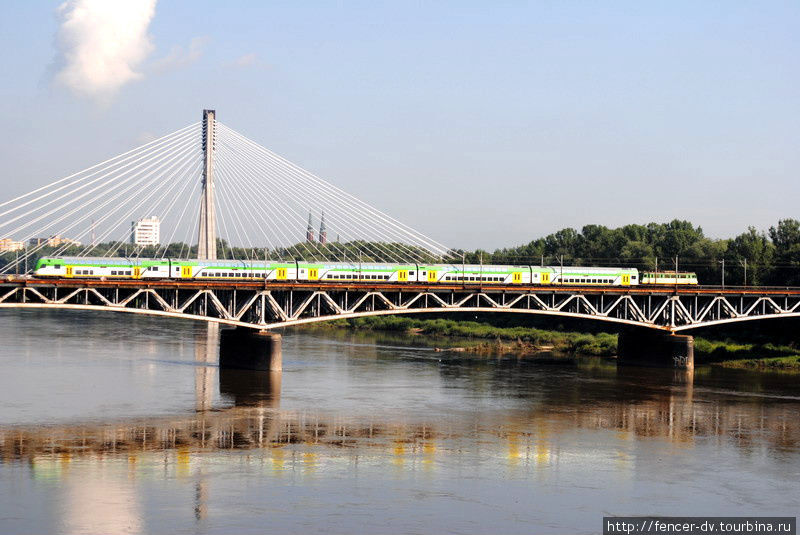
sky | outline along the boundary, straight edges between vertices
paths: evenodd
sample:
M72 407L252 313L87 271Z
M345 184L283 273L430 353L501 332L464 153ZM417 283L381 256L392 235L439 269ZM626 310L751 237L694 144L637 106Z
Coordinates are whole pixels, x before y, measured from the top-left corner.
M0 25L0 116L6 129L0 144L0 200L26 192L199 120L203 108L216 108L219 121L449 247L492 249L523 244L564 227L691 220L712 237L732 237L752 225L763 231L783 218L800 218L797 200L800 192L800 3L793 1L642 1L339 2L160 0L71 0L67 2L5 0Z

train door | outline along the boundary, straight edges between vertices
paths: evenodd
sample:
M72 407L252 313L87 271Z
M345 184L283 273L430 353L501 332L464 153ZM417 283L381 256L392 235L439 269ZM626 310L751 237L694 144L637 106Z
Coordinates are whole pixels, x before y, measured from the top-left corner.
M318 280L319 276L319 273L318 268L309 268L308 271L308 280Z
M551 280L550 275L550 273L542 273L540 274L541 280L541 284L550 284Z
M621 285L626 286L630 285L630 280L631 278L629 274L623 274L621 278Z
M436 282L437 280L437 271L433 271L429 270L427 273L427 281L430 282Z
M513 272L512 275L512 283L521 283L522 281L522 276L521 272Z
M133 270L133 278L137 279L141 278L141 273L142 271L140 267L134 267Z
M190 266L181 266L181 278L191 278L192 276L192 267Z
M279 280L286 280L287 278L287 269L285 268L277 268L276 273L276 279Z
M408 280L408 270L399 270L398 273L398 281L401 282L407 282Z
M73 267L71 266L66 266L66 277L68 278L72 278L73 276Z

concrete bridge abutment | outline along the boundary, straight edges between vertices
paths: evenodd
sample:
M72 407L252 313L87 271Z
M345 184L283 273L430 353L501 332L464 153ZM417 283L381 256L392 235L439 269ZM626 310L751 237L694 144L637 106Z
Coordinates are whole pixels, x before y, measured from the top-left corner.
M221 330L219 349L219 364L221 369L237 369L276 372L282 371L282 360L281 335L264 331L257 331L247 328L237 328Z
M692 336L672 334L641 329L623 330L619 335L617 356L619 365L669 368L692 371L694 367L694 340Z

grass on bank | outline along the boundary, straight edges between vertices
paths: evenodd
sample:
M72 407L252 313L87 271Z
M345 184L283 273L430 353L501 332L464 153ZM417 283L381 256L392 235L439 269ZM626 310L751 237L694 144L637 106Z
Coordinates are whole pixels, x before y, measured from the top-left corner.
M606 333L594 334L545 330L526 327L500 327L473 321L461 321L439 318L431 319L391 316L378 316L330 322L326 325L332 328L342 328L351 330L392 332L462 339L476 340L480 342L473 349L483 353L514 351L528 353L540 351L544 348L559 352L589 356L614 356L617 350L617 335ZM738 343L730 341L716 341L695 337L695 357L699 363L712 363L728 367L760 369L800 369L800 350L791 346L770 344Z

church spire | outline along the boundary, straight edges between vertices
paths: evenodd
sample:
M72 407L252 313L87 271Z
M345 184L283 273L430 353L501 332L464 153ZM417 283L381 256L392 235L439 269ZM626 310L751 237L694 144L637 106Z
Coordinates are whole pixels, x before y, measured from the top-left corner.
M325 222L324 211L323 209L321 216L321 222L319 232L319 243L324 245L327 241L327 232Z
M307 229L307 233L306 238L307 242L314 242L314 232L312 218L312 214L313 213L309 212L309 216Z

